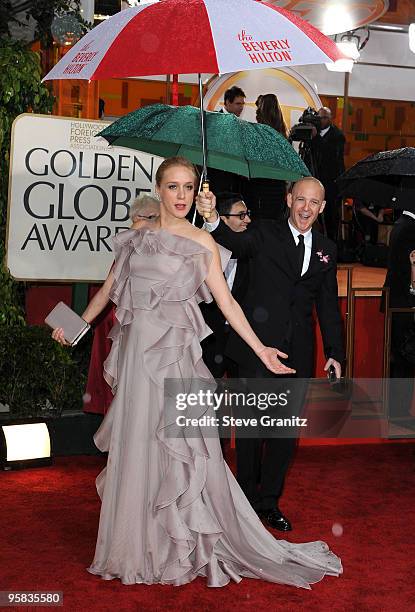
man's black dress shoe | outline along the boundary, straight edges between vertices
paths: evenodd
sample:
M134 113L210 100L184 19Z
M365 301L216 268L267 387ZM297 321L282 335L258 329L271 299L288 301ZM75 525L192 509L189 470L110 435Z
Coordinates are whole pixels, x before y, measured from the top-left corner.
M278 508L273 508L275 509L258 511L258 516L265 521L265 523L271 527L280 531L286 532L292 530L292 526L290 522L282 513Z

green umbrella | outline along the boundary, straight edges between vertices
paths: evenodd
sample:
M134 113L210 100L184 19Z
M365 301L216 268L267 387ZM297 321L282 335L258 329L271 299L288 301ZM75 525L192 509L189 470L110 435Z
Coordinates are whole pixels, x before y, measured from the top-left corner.
M302 160L285 138L269 126L241 120L234 115L217 112L205 112L208 149L207 166L252 178L257 177L285 180L295 180L310 174ZM201 166L203 161L200 121L200 109L192 106L172 106L161 104L155 104L135 111L117 120L98 134L106 139L111 145L127 147L163 157L180 155Z

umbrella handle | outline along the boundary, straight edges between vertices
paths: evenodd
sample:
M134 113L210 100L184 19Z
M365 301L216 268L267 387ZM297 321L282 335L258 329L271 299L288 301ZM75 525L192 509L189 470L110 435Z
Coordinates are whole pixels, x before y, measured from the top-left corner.
M207 193L210 191L210 187L209 182L206 177L202 183L202 191L203 193ZM210 214L206 212L203 215L205 219L208 219L210 216Z

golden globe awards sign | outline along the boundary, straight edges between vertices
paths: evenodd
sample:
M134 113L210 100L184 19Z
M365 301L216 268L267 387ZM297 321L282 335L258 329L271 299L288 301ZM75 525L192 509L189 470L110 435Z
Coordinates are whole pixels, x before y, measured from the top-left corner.
M137 195L154 192L155 172L163 159L148 154L123 148L109 147L105 140L95 136L109 123L102 121L84 120L28 114L23 114L16 118L13 126L11 151L7 251L7 265L12 276L21 280L99 281L105 279L112 261L112 236L130 226L129 208Z

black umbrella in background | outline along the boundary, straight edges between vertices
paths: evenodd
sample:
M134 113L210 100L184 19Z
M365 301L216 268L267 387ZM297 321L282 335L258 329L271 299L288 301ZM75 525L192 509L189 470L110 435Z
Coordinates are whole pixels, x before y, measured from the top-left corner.
M370 203L385 208L395 208L415 212L415 148L410 147L380 152L365 158L353 166L337 179L341 196L354 197L366 203Z

